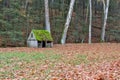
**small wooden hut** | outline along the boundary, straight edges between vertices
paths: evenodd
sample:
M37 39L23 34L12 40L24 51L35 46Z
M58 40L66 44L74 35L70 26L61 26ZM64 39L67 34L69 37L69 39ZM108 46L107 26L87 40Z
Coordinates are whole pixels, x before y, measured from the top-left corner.
M50 33L46 30L32 30L30 34L29 35L28 39L27 40L27 46L30 47L42 48L45 47L53 47L53 39Z

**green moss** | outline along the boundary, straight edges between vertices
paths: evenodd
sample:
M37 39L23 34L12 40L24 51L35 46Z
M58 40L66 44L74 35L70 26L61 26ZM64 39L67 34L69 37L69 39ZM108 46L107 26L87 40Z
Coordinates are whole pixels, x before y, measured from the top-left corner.
M34 32L35 38L39 41L53 41L53 38L52 38L50 33L46 30L32 30L33 34Z

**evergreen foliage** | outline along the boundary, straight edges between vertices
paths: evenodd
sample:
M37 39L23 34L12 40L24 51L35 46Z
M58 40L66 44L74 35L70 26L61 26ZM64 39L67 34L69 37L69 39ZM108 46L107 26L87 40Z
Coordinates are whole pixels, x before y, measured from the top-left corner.
M16 46L20 46L19 45L15 43L20 43L21 46L25 45L27 45L25 43L28 37L28 36L32 29L40 30L45 28L45 23L44 4L44 0L0 0L0 39L2 39L2 44L7 46L7 45L11 44ZM73 13L72 18L68 32L67 38L67 42L87 42L88 36L88 22L89 24L87 12L88 8L88 0L76 0ZM49 0L49 10L50 18L51 34L54 40L54 43L60 43L61 36L63 31L67 15L69 7L70 0ZM113 35L114 38L113 41L118 42L120 42L119 34L120 28L120 1L116 0L110 0L110 5L108 17L106 32L106 37L109 38L105 40L107 41L111 41L112 40L108 37L112 35ZM103 16L103 7L101 7L101 3L99 2L102 0L95 0L97 1L92 0L93 14L93 19L92 24L93 22L92 29L92 38L96 40L98 40L94 42L99 42L100 38L101 27ZM28 3L25 2L28 1Z

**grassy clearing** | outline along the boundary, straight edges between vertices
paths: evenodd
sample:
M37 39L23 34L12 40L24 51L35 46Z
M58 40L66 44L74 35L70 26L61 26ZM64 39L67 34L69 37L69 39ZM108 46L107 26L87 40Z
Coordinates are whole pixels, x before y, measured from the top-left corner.
M0 80L88 80L88 78L91 80L120 80L120 56L120 45L118 44L93 44L89 45L87 44L69 44L67 45L56 45L55 47L51 48L24 48L26 47L20 48L0 48Z
M5 65L13 64L18 62L22 62L22 61L30 63L31 62L37 62L38 61L43 62L47 60L54 61L58 60L62 57L61 54L57 54L47 53L34 53L36 52L31 53L17 52L12 52L10 53L0 53L0 58L1 66L0 64L1 67Z
M70 61L72 61L71 64L76 65L78 65L82 63L86 63L85 64L89 63L87 59L87 55L83 54L85 55L81 54L76 54L74 59L72 60Z
M87 60L87 55L75 54L73 57L69 58L68 55L60 54L58 54L50 52L46 51L48 52L40 53L36 52L38 53L35 52L31 53L20 52L16 52L4 53L0 53L0 62L3 64L0 64L0 68L1 67L5 65L13 64L13 63L25 61L23 62L30 62L28 63L33 62L38 62L38 61L43 63L43 62L47 60L50 61L56 62L60 61L61 62L65 62L63 60L67 59L65 63L69 63L69 60L71 64L76 64L74 65L79 64L82 62L85 62L86 64Z
M84 64L89 65L89 63L98 63L106 60L109 61L109 60L113 61L117 59L118 59L118 54L114 54L114 53L104 55L103 53L101 54L95 54L91 53L87 54L80 54L76 53L72 54L66 54L60 53L58 54L56 50L56 52L51 50L46 50L42 52L32 52L28 53L24 52L1 52L0 55L0 80L6 79L6 78L10 79L14 79L29 80L38 80L36 79L43 80L49 80L50 78L50 74L54 74L52 76L56 75L60 75L63 73L58 71L62 71L65 73L63 67L71 68L72 67L77 65ZM69 73L69 69L64 69L67 70L68 70ZM54 71L55 72L52 72L50 71ZM68 66L71 65L70 67Z
M16 77L14 77L17 73L15 72L20 71L21 71L28 68L29 69L34 69L34 68L38 69L40 67L45 67L43 66L47 65L47 69L42 72L45 75L49 74L50 70L53 69L54 66L59 63L71 64L72 65L77 65L79 64L89 62L86 60L87 56L85 55L81 55L79 54L75 55L72 57L71 58L67 55L61 54L57 54L52 51L46 51L42 53L36 52L29 53L21 52L14 52L6 53L8 52L4 53L0 53L0 79L9 78L15 79L14 78ZM30 71L27 73L31 73Z

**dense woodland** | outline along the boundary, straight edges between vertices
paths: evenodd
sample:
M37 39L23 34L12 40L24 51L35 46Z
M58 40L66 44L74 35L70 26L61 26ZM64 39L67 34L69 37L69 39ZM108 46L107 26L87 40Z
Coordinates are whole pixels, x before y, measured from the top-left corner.
M46 6L44 2L47 1L47 0L0 0L0 46L26 46L26 41L28 37L28 36L32 29L46 29L45 27L46 22L45 15L45 6ZM71 19L67 33L66 42L69 43L88 43L89 29L90 11L92 10L91 33L91 42L94 43L98 42L102 42L101 37L102 28L104 21L104 11L106 7L105 8L104 3L107 5L107 0L95 0L91 0L91 10L90 9L89 2L90 0L75 0L71 17ZM70 6L70 2L73 0L48 0L48 5L49 11L49 16L50 30L55 43L60 43L63 33L64 30L67 17ZM105 31L105 42L120 42L120 0L110 0L109 5L108 13L107 18Z

